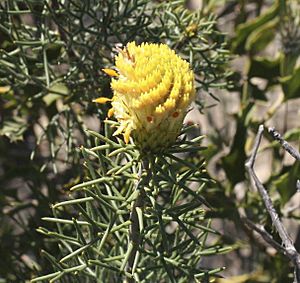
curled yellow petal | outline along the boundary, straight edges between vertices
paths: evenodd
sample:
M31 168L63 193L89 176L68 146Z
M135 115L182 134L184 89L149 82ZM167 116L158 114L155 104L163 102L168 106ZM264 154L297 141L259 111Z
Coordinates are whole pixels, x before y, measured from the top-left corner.
M119 75L115 70L107 68L103 68L102 71L108 75L112 77L118 77Z
M114 108L110 108L108 111L108 115L107 113L108 118L111 118L114 114Z
M112 101L112 99L105 97L100 97L95 99L92 101L100 104L104 104L108 102Z
M125 130L124 135L123 133L124 137L124 140L127 145L129 142L131 130L131 128L132 127L128 126L127 127Z

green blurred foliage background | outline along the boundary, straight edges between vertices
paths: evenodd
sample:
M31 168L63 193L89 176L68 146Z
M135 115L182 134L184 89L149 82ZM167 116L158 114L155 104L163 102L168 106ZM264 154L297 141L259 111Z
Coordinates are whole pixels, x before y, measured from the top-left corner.
M278 240L258 193L251 188L244 167L259 124L275 125L288 141L299 146L300 130L299 115L300 81L299 60L300 44L299 21L300 12L299 1L268 0L246 1L149 1L140 0L36 1L6 1L0 0L0 196L1 238L0 253L3 259L0 265L0 277L10 282L22 282L50 268L40 253L41 249L56 250L56 245L36 232L36 228L42 225L41 218L50 214L50 204L67 199L69 187L83 179L82 161L77 149L82 144L90 146L94 143L86 129L103 130L101 122L107 116L105 107L100 109L90 102L98 96L110 96L109 78L101 71L102 67L112 67L115 47L134 40L166 43L189 61L195 72L198 95L194 109L197 113L189 119L200 123L200 130L207 135L207 148L205 152L209 175L217 181L203 192L203 197L216 209L206 217L212 217L215 227L223 234L220 244L238 244L239 248L229 255L212 257L210 262L221 262L227 269L225 277L243 274L240 278L232 277L229 282L292 282L292 268L284 257L265 245L241 219L241 214L254 222L262 224ZM296 191L296 181L300 174L299 164L292 162L275 142L266 134L257 169L294 238L299 249L300 244L299 209L292 209L295 202L299 204Z

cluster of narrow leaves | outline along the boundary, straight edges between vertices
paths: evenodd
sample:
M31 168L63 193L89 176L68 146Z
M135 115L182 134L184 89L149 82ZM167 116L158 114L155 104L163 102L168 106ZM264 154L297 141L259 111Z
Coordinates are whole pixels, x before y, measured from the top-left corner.
M204 5L203 9L195 12L188 11L183 3L185 1L166 1L157 7L157 18L162 24L158 30L160 33L159 38L167 44L173 49L181 53L183 58L189 62L195 74L196 88L203 92L207 92L212 96L217 99L213 93L212 89L231 88L232 83L230 80L231 71L225 67L231 56L225 38L225 34L219 31L217 25L217 16ZM201 104L201 99L198 98L197 103Z
M42 220L56 224L53 228L39 228L38 231L59 243L60 251L59 256L42 251L52 266L54 272L34 279L31 282L38 282L44 280L65 282L85 280L83 282L120 282L123 278L133 279L137 282L202 282L216 276L224 268L208 269L202 265L204 256L228 252L231 248L218 246L219 233L210 228L210 221L206 219L205 214L209 206L202 197L202 193L210 182L206 175L203 160L192 162L191 157L199 154L203 148L200 145L201 136L189 141L180 141L161 156L141 156L132 145L125 146L121 140L113 140L90 130L89 134L95 138L95 146L91 148L81 148L88 177L85 181L70 188L70 199L53 205L53 217L47 217ZM138 232L140 240L132 269L129 273L127 267L134 244L131 240L130 233L132 207L139 194L143 194L143 204L136 208L138 219ZM68 219L66 215L73 215ZM210 235L214 235L213 242Z
M61 0L45 1L12 0L0 2L0 151L0 185L2 189L0 216L3 220L2 240L1 253L7 255L0 267L0 277L13 281L27 280L38 269L46 267L40 257L40 249L46 247L42 237L36 234L34 227L40 225L40 218L49 213L48 202L54 202L64 197L63 186L79 179L83 176L78 166L80 159L75 149L80 143L88 145L90 141L85 131L88 119L97 129L99 117L103 119L106 112L95 106L91 101L98 96L111 97L110 80L100 69L113 66L114 48L134 40L138 43L145 42L164 42L190 62L197 75L197 87L208 90L212 87L217 87L218 80L223 81L224 75L223 65L227 62L229 56L224 45L224 35L218 32L215 19L205 8L193 11L186 8L184 0L175 1L115 0L73 0L67 1Z
M58 157L60 150L66 150L71 161L76 160L73 149L77 144L78 135L74 134L75 130L79 130L80 134L85 138L82 116L95 114L101 117L101 112L89 102L100 93L110 94L109 83L100 70L113 60L112 51L116 43L123 44L134 39L147 39L147 32L143 29L150 24L150 16L153 11L146 12L147 4L143 1L134 1L126 3L119 1L100 1L79 1L71 1L1 1L0 6L0 17L1 21L0 30L1 37L0 46L0 84L2 93L0 135L9 137L11 141L18 141L23 140L25 131L31 131L33 126L40 128L41 134L36 134L37 144L45 139L49 145L49 152L46 156L49 162L53 163L55 172L55 161Z
M189 61L197 75L198 86L207 91L213 87L225 87L227 83L223 82L226 76L223 68L229 57L224 41L224 35L217 31L215 16L201 10L193 11L187 9L183 0L163 3L139 0L125 2L120 0L108 1L100 1L89 0L84 2L75 0L46 2L32 1L4 1L0 3L0 33L1 37L0 68L0 92L3 98L0 129L0 135L4 135L14 141L23 139L25 131L36 124L41 128L43 136L39 139L49 141L49 161L55 160L61 148L66 148L72 160L72 149L76 142L73 129L77 129L85 136L81 119L84 114L95 114L101 117L102 113L89 103L94 98L100 96L110 96L109 81L100 69L113 63L113 49L117 46L124 45L131 41L142 42L163 42L181 53ZM41 116L46 116L46 122L41 123Z

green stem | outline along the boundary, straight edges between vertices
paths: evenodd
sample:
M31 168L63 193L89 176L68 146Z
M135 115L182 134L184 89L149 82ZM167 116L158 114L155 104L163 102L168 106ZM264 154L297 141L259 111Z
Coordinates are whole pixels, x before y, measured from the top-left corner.
M148 182L150 177L149 170L149 165L148 160L143 160L142 167L139 173L139 181L137 182L135 190L138 190L138 195L132 204L131 210L130 217L131 224L129 234L129 242L131 242L133 247L128 259L128 262L125 270L133 275L134 272L133 267L137 265L135 262L138 255L138 250L141 243L141 233L142 227L140 227L139 217L138 215L137 208L143 209L144 205L145 195L144 185ZM127 278L127 283L131 283L135 282L134 278ZM148 171L146 176L142 176L143 169Z

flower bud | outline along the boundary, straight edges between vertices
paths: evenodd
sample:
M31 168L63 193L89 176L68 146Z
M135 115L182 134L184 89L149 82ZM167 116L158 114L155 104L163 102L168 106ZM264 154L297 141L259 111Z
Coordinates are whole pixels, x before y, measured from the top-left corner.
M120 49L118 54L115 59L115 63L117 74L114 70L104 69L105 73L113 75L111 86L113 93L113 97L111 100L112 108L108 113L114 116L120 124L114 135L123 134L125 143L128 143L131 136L135 144L143 151L157 152L171 145L176 139L180 132L187 109L195 95L194 79L194 75L187 62L181 58L165 44L155 44L143 43L137 46L134 42L130 42L124 49ZM110 100L103 98L99 98L94 101L102 103Z

